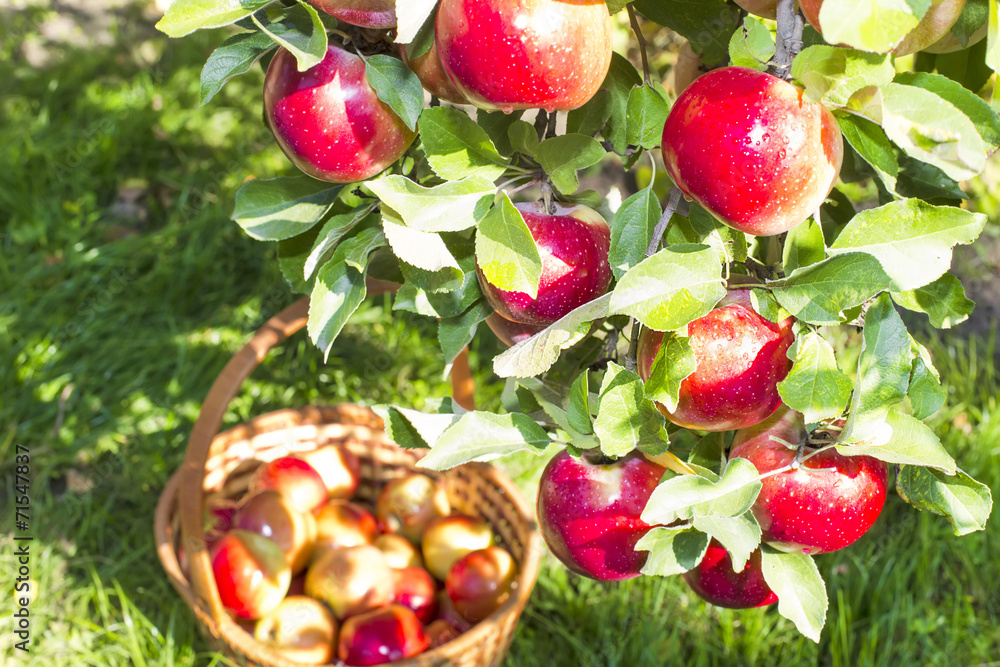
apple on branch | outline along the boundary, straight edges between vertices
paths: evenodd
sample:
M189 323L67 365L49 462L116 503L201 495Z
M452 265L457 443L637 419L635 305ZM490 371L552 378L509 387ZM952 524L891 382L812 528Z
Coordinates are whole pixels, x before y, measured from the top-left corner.
M681 382L677 407L671 411L660 402L656 405L670 421L687 428L711 431L725 431L748 427L760 422L772 414L781 403L776 385L785 378L793 364L786 354L794 339L792 327L794 319L790 317L777 324L767 320L752 309L749 289L730 290L712 311L688 324L689 343L697 360L696 370ZM643 381L648 381L652 373L652 365L662 344L663 333L645 328L640 335L637 352L638 372Z
M694 200L728 226L753 235L768 236L785 232L816 212L836 183L843 159L843 141L837 122L829 110L819 104L804 102L800 88L769 74L744 67L727 67L707 72L692 83L677 99L665 123L662 139L663 158L668 174L685 195Z
M395 0L310 0L311 4L341 21L364 28L381 29L386 29L395 27L397 23L395 8Z
M743 458L751 462L762 475L781 469L789 469L762 477L762 487L752 509L762 531L762 541L784 551L811 554L832 552L852 544L871 528L884 506L887 487L887 465L871 456L844 456L831 447L818 451L809 444L802 414L782 406L773 416L756 426L738 431L735 436L729 459Z
M587 206L554 204L554 213L546 212L542 203L516 203L538 248L542 266L541 277L537 295L534 299L527 293L503 290L491 284L477 263L477 270L480 286L488 302L500 316L513 322L545 328L576 308L606 293L610 286L612 274L608 257L610 245L610 226L600 214Z
M683 578L699 597L716 606L735 609L742 609L767 606L777 602L778 598L764 580L761 565L761 553L759 549L755 550L741 572L735 573L731 556L717 540L712 539L702 560L694 569L684 573Z

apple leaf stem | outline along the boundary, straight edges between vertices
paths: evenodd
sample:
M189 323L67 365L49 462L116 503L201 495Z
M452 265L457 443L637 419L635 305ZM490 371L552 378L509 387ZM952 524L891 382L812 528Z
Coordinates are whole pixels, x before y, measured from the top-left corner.
M648 61L645 37L640 26L632 3L630 1L626 6L631 26L638 42L643 72L643 79L646 86L651 86L650 71Z
M804 26L804 20L800 12L796 8L795 0L778 0L776 9L777 17L777 37L775 45L775 52L770 64L768 72L787 81L791 79L791 63L803 46L802 38Z
M655 226L652 237L645 254L647 258L652 256L657 251L668 228L668 224L671 222L680 200L681 192L679 188L674 186L670 194L666 207L660 219Z
M640 322L633 317L630 321L631 325L631 331L629 348L625 357L624 367L631 372L636 372L637 366L637 358L638 342L641 329Z

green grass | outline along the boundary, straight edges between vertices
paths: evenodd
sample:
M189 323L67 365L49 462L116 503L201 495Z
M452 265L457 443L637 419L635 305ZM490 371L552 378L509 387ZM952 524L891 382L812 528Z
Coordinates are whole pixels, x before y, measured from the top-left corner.
M187 436L209 386L227 360L264 320L295 299L277 272L273 246L250 241L227 217L233 193L243 178L288 173L289 167L260 121L259 73L233 83L206 110L197 107L198 66L218 39L211 34L168 43L134 22L119 26L119 47L68 52L56 64L38 71L16 58L16 42L25 35L22 15L2 28L0 118L0 194L0 467L5 484L0 494L0 574L14 573L12 467L15 444L32 450L32 574L38 585L32 612L32 653L13 651L9 596L0 597L0 663L43 665L225 665L197 633L192 616L164 579L153 548L152 515L159 492L183 456ZM509 665L959 665L1000 663L1000 562L997 558L997 518L986 532L956 539L944 519L914 512L893 495L875 528L851 549L819 559L831 596L829 619L819 646L803 638L774 610L735 612L706 606L678 579L646 579L613 585L579 579L547 559L510 653ZM347 328L328 362L299 335L276 351L252 377L225 417L227 426L273 409L319 402L394 402L416 406L448 392L431 322L391 311L381 297L366 304ZM932 423L965 469L1000 492L1000 427L995 342L945 333L927 337L949 391L948 405ZM488 370L497 345L485 335L473 352L481 402L496 407L500 387ZM537 466L522 460L510 464L529 492ZM143 41L159 56L155 66L137 66L134 54ZM143 193L133 214L116 202L128 187Z

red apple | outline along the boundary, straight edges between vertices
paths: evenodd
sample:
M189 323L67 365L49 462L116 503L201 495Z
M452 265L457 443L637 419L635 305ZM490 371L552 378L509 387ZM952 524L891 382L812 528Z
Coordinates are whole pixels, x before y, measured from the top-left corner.
M777 0L733 0L737 5L751 14L765 18L776 19L776 14Z
M458 637L462 631L457 628L446 620L439 618L427 625L426 630L429 640L429 645L428 650L432 650Z
M493 540L492 529L488 523L470 516L457 514L433 520L424 531L422 543L422 552L426 569L440 581L444 581L452 565L469 552L490 546Z
M612 22L604 0L534 0L442 0L436 17L435 36L442 63L452 80L471 103L482 109L510 112L516 109L538 108L566 111L580 107L595 94L602 84L609 69L612 55Z
M257 533L274 541L283 552L293 575L298 573L304 569L312 557L316 535L316 522L311 514L301 512L292 507L288 497L273 488L256 493L248 498L240 508L234 520L234 527L240 529Z
M356 491L361 479L360 464L358 457L343 445L328 445L309 451L300 453L296 456L312 465L322 479L327 489L327 497L335 499L350 499Z
M787 318L779 324L768 321L753 310L749 290L730 290L712 311L688 324L689 341L697 360L697 369L681 383L677 408L671 413L660 403L657 408L672 422L687 428L711 431L725 431L748 427L760 422L772 414L781 403L776 385L785 378L792 364L786 353L794 340L792 328L794 318ZM662 343L663 333L645 328L640 335L637 352L638 372L643 381L649 380L653 362Z
M967 0L931 0L930 5L923 17L918 24L891 52L900 56L910 54L930 46L945 36L956 22L965 6ZM815 29L821 33L819 15L824 0L799 0L800 8L804 16Z
M377 535L377 524L373 515L361 505L350 501L335 499L327 502L316 515L316 558L323 551L349 546L355 546L372 543Z
M963 44L955 35L953 31L950 31L937 41L921 50L935 54L944 54L953 53L971 47L986 38L988 30L988 25L984 25L977 30L968 38L967 43Z
M610 581L628 579L638 576L647 558L647 552L634 550L636 542L652 527L639 518L647 501L665 472L665 468L650 462L636 450L614 462L604 462L598 452L586 452L577 459L564 450L551 459L544 469L540 480L537 501L539 527L550 550L563 564L576 573L596 579Z
M612 274L608 258L610 243L610 227L600 214L585 206L555 204L555 214L546 213L541 202L515 204L521 212L529 230L538 247L542 262L541 278L537 296L533 298L526 293L501 290L489 282L477 264L477 271L481 288L487 300L499 315L514 322L546 327L576 308L606 293L610 286Z
M778 599L764 579L761 567L761 553L759 549L754 551L740 573L734 571L731 555L713 538L702 561L693 569L685 573L683 577L695 593L708 602L716 606L735 609L742 609L765 606L775 603Z
M762 540L782 550L810 554L826 553L846 547L862 536L876 522L885 502L887 482L887 466L883 461L867 456L843 456L831 447L819 453L807 446L803 461L797 468L762 478L762 488L752 509L762 530ZM761 474L787 467L795 460L798 446L808 438L801 414L784 407L759 425L736 432L729 460L743 458L751 462Z
M381 551L390 567L394 569L400 569L414 567L423 568L423 561L420 553L410 541L400 535L392 534L382 534L375 538L374 545Z
M288 498L291 506L301 512L312 512L323 504L327 498L326 486L318 472L308 462L296 457L286 456L277 458L257 468L249 483L248 492L252 494L271 489L279 491Z
M210 556L213 572L222 604L238 617L246 619L258 618L269 613L278 606L288 590L291 577L291 572L283 552L272 540L256 533L237 529L229 531L211 547Z
M425 90L441 100L457 104L466 104L470 102L449 77L441 62L436 43L432 43L428 51L412 60L408 58L404 47L400 46L400 52L401 58L416 75Z
M395 27L397 22L395 11L395 0L310 0L311 4L341 21L364 28L385 29Z
M450 505L446 491L441 484L427 476L417 473L413 473L391 481L382 489L377 500L375 511L379 524L383 532L400 534L415 544L419 544L423 533L429 523L435 519L450 514Z
M344 619L392 603L394 596L392 571L386 563L380 551L370 544L336 549L322 552L318 558L308 569L305 584L306 594L328 604L338 619Z
M206 541L209 546L226 532L232 528L233 520L240 506L236 501L225 498L206 499L206 508L204 512L204 521L203 525Z
M820 207L838 179L843 155L843 141L836 120L823 105L803 102L801 90L777 77L750 68L728 67L706 73L693 82L677 99L667 119L662 138L663 159L669 175L686 196L694 200L728 226L750 234L767 236L781 233L804 221Z
M394 605L349 618L343 623L338 644L338 657L348 665L377 665L412 657L426 650L429 645L429 639L420 621L412 611L403 606Z
M333 615L325 605L313 598L302 596L289 596L284 599L275 610L258 620L253 633L255 638L290 661L307 664L323 664L332 662L334 655L334 643L337 637L338 625Z
M303 172L317 179L338 183L357 182L374 176L399 159L414 140L415 135L391 108L380 100L366 78L364 60L331 42L324 60L305 72L298 72L295 57L285 49L279 49L268 67L264 85L264 109L270 128L284 153Z
M394 588L394 601L410 609L415 613L422 623L428 623L433 619L437 609L437 590L434 580L428 571L420 567L407 567L393 570Z
M509 320L494 312L487 317L485 321L491 330L501 342L509 347L517 344L531 337L537 333L545 329L545 326L520 323Z
M516 583L517 567L511 555L500 547L492 546L486 548L470 552L456 562L449 571L446 580L446 590L456 609L465 619L473 623L481 621L505 603Z

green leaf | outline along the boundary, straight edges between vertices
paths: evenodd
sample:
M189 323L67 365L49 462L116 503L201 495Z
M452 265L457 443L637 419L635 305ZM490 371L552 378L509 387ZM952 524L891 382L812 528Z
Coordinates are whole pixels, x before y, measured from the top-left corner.
M334 185L305 176L296 176L262 180L257 179L246 182L237 192L232 217L249 236L258 240L281 240L290 238L310 229L320 221L337 199L343 185Z
M389 106L404 122L409 129L415 131L423 108L424 97L422 85L414 72L398 58L385 55L373 55L365 58L366 78L380 100Z
M895 152L884 131L876 124L866 119L849 114L837 113L837 119L843 136L860 157L872 167L890 195L896 193L896 185L899 168Z
M546 371L557 361L561 350L571 347L580 341L590 329L593 321L608 316L611 294L605 294L597 299L582 305L534 336L513 346L495 358L493 364L495 373L500 377L534 377Z
M428 162L435 173L441 178L447 180L460 180L469 176L477 176L494 181L502 175L509 163L508 159L501 156L485 131L463 112L451 107L441 106L425 109L420 116L419 127Z
M650 552L641 570L642 575L653 576L670 576L682 574L696 567L704 557L709 544L709 537L703 533L686 528L654 527L641 537L635 546L635 550Z
M612 95L609 89L604 88L599 90L589 101L579 108L570 111L567 115L566 132L593 136L603 130L612 112ZM628 128L622 127L621 140L623 146L627 139L625 133ZM624 119L626 111L621 115Z
M812 557L801 553L784 553L776 550L768 545L762 545L762 571L765 581L778 598L778 611L780 615L792 621L800 633L818 643L822 629L825 624L827 610L829 605L825 584Z
M899 495L916 509L946 517L952 524L955 535L960 536L985 529L992 509L992 498L990 488L975 480L963 471L958 470L956 475L949 476L935 469L913 466L903 466L897 475L896 486Z
M991 0L968 0L958 19L951 29L950 34L955 37L961 47L965 48L969 46L969 42L977 31L988 24L989 16L989 4Z
M628 122L626 135L628 144L641 147L647 150L654 148L661 143L664 126L670 109L668 103L660 93L650 85L641 85L633 88L629 94L626 107Z
M403 176L389 175L365 184L378 198L398 213L406 227L425 232L455 232L471 228L487 214L497 189L492 182L480 176L472 176L456 181L451 181L432 187L425 187Z
M846 107L853 96L862 90L885 86L893 80L895 70L890 56L867 53L833 46L817 45L803 49L792 62L792 77L805 87L805 101L823 103L831 107Z
M275 43L267 34L259 32L247 32L234 35L222 43L209 57L202 69L201 76L200 102L203 106L209 103L228 81L235 76L245 73L265 54L275 48Z
M716 481L699 475L680 475L660 483L652 493L641 516L642 520L649 524L668 524L679 519L686 520L698 515L708 515L726 517L738 516L750 509L761 489L759 473L752 463L741 457L730 461L721 478Z
M566 134L547 139L538 144L535 150L535 158L550 177L553 184L560 193L572 194L579 188L578 171L598 163L607 153L597 140L584 135Z
M472 340L480 323L493 313L493 308L483 299L458 316L442 319L439 324L438 333L438 339L446 364L450 365L461 352Z
M806 424L842 415L851 394L852 382L838 367L832 345L817 332L811 331L797 337L794 365L786 378L777 385L782 401L793 410L803 413Z
M865 316L862 348L858 364L858 371L850 407L850 415L839 439L841 443L881 444L889 437L884 421L891 407L903 400L907 392L911 365L911 349L910 338L905 326L895 309L888 294L881 294L872 304Z
M939 96L957 108L971 120L985 144L989 153L995 152L1000 145L1000 118L987 102L957 82L945 76L920 72L906 72L896 75L895 82L903 85L914 86L927 90Z
M798 319L814 325L839 325L844 317L843 311L857 306L889 287L890 281L876 258L866 253L852 253L829 258L815 264L797 269L788 277L767 283L775 297L782 306Z
M298 71L305 72L323 60L327 52L328 42L326 30L315 8L300 1L299 4L286 10L280 22L270 23L264 15L259 16L255 14L251 16L254 24L281 46L291 52L296 59Z
M161 20L156 24L156 28L171 37L180 37L200 29L208 29L221 27L235 23L271 3L274 0L176 0L167 10Z
M663 333L662 342L653 361L649 378L645 384L645 390L650 399L662 403L670 413L677 408L681 383L697 369L698 360L690 344L690 339L669 331Z
M615 213L611 225L611 233L609 261L616 280L620 280L626 272L645 258L645 252L652 238L652 233L662 213L659 202L651 185L625 200Z
M501 290L524 293L533 298L537 297L542 268L540 255L536 244L520 212L511 202L506 193L501 193L501 199L479 223L476 236L476 255L480 267L487 281Z
M734 66L746 67L762 71L766 71L769 61L775 53L775 43L770 31L763 23L755 18L748 16L743 19L743 23L733 34L730 40L728 49L731 63Z
M613 52L609 70L598 94L582 107L569 113L566 127L581 127L580 133L589 134L582 126L589 126L593 121L582 123L584 117L608 119L602 124L601 135L612 144L613 150L623 155L627 148L627 130L629 122L627 112L628 98L633 88L642 84L642 78L633 65L624 56Z
M436 470L443 470L474 461L486 462L508 454L524 451L540 454L550 442L548 435L536 422L526 415L519 413L501 415L477 411L464 414L456 423L448 428L432 446L431 451L417 463L418 467Z
M700 54L707 67L712 67L726 63L728 59L728 46L731 36L740 23L740 12L737 6L724 0L672 0L668 2L661 0L636 0L633 4L636 9L649 19L673 30L688 39L696 53Z
M302 278L306 280L310 279L315 271L339 243L345 237L363 220L373 212L373 206L355 208L352 212L330 217L323 225L303 265Z
M897 192L900 196L918 198L934 204L959 205L968 198L961 188L958 182L946 175L943 171L936 167L903 154L899 156L900 172L897 182Z
M783 252L783 266L786 273L792 273L798 268L812 265L822 261L827 256L822 228L813 217L793 227L787 234Z
M461 280L462 273L457 260L452 254L439 234L416 230L402 224L397 213L387 206L382 205L382 219L385 236L394 253L401 260L418 268L431 273L450 269L454 280Z
M433 13L437 4L437 0L407 0L403 2L396 2L397 30L396 42L403 44L411 44Z
M719 255L721 261L727 263L731 261L744 261L747 257L748 248L746 235L723 224L699 205L691 203L688 218L675 214L676 218L665 236L665 245L702 244L712 247Z
M510 146L513 151L529 157L534 158L536 150L539 144L539 140L538 135L534 127L529 123L522 120L518 120L511 124L506 133Z
M1000 71L1000 14L998 14L998 7L997 0L989 0L988 28L987 39L986 64L995 72Z
M824 0L819 12L819 22L824 38L832 44L843 44L859 50L881 53L887 53L915 28L927 10L931 0Z
M910 156L938 167L955 180L966 180L979 174L985 166L987 151L984 143L972 121L962 111L936 94L921 88L893 83L882 89L884 110L883 126L889 138Z
M886 416L886 423L891 429L891 436L884 445L836 445L837 451L845 456L870 456L888 463L930 467L940 470L946 474L953 475L956 471L955 461L947 452L934 432L922 422L906 414L891 409Z
M601 450L606 456L621 457L637 448L650 453L662 453L666 448L665 420L652 401L645 396L642 382L638 375L610 361L601 386L598 414L593 426L594 433L599 437Z
M732 560L732 565L735 572L742 572L752 553L760 546L762 533L759 525L751 511L735 517L703 516L695 516L693 522L695 528L718 540L729 554Z
M612 294L611 308L613 313L631 315L650 328L662 331L675 330L708 313L726 293L721 278L722 265L715 250L702 246L690 246L683 248L673 247L660 251L635 266L622 277Z
M581 434L590 434L594 433L593 423L590 408L589 377L588 371L583 371L573 383L570 392L568 410L568 420L571 427Z
M489 112L479 109L476 113L476 123L485 130L487 134L494 142L497 149L502 155L509 156L513 151L508 135L509 129L520 120L524 112L519 110L506 114L501 111ZM537 132L535 138L537 142Z
M410 409L393 406L389 406L385 411L385 420L387 434L392 441L405 448L427 448L438 440L443 432L459 419L459 415L451 414L429 414Z
M687 460L689 465L698 466L711 471L717 475L721 474L727 463L725 436L720 432L713 432L701 437L691 451Z
M934 367L927 349L911 338L911 344L914 349L913 361L907 394L911 402L913 418L922 420L928 418L943 406L946 398L946 393L940 382L938 372Z
M861 251L876 257L887 275L892 279L891 290L904 291L922 287L938 279L948 271L952 260L952 250L955 245L971 243L981 234L987 219L984 214L965 211L954 207L935 207L915 198L893 202L877 208L863 211L856 215L841 232L828 251L833 256Z
M313 247L317 241L320 230L318 226L314 226L312 229L277 243L277 255L279 267L285 280L294 291L303 294L309 294L312 290L312 285L305 275L304 268Z

